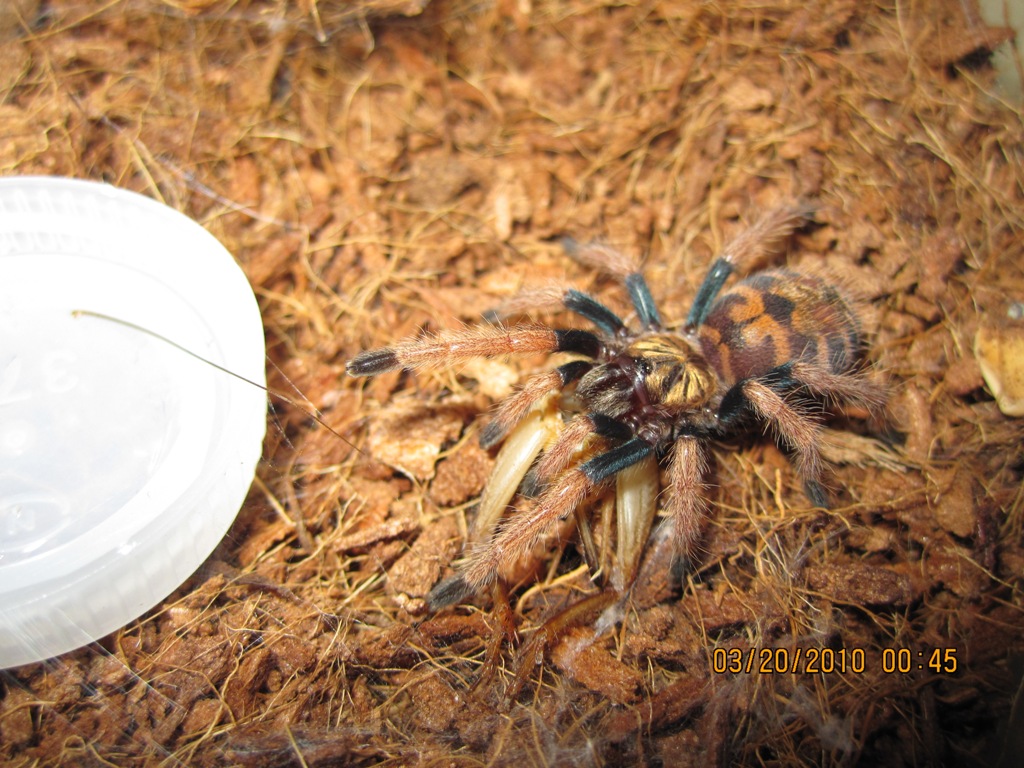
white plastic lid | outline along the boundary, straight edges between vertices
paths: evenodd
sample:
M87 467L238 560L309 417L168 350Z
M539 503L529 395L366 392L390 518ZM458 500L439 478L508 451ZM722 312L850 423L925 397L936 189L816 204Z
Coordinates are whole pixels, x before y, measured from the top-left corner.
M65 179L25 177L0 179L0 668L38 661L82 646L137 618L179 586L213 550L232 523L252 481L265 430L266 392L231 376L138 329L93 316L72 316L77 309L125 320L162 336L260 385L265 384L263 328L258 307L245 276L218 240L189 218L146 197L102 184Z

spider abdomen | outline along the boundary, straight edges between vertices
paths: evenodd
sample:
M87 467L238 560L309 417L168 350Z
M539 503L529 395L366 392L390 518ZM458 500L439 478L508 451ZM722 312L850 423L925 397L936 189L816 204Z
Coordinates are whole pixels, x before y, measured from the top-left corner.
M859 323L850 302L831 284L819 276L800 273L785 269L773 269L754 274L726 291L713 304L698 333L703 354L727 384L763 375L783 364L797 362L814 364L834 374L846 373L855 367L861 343Z

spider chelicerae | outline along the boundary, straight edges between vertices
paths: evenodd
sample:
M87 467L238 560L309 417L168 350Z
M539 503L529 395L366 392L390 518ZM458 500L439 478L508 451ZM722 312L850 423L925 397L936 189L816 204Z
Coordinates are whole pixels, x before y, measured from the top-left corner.
M486 448L505 440L481 500L473 536L482 542L463 569L434 587L427 600L432 609L462 601L492 583L560 521L572 515L595 489L616 477L617 565L612 584L622 591L632 582L658 506L661 462L666 465L667 491L662 497L678 554L688 555L700 537L706 510L704 483L709 440L726 437L759 422L789 448L808 497L815 506L828 507L828 496L822 484L821 423L814 414L825 401L877 413L885 401L883 389L869 379L861 360L863 342L855 301L822 272L773 268L756 272L723 291L726 281L778 247L807 218L808 208L792 206L771 210L731 241L709 268L681 330L666 329L637 261L605 245L564 241L567 252L578 262L607 272L623 281L636 315L636 329L590 295L574 289L549 289L523 294L495 312L495 319L521 314L530 307L567 309L590 322L595 330L555 329L536 324L488 325L444 332L361 353L346 365L349 375L372 376L396 369L450 366L473 358L544 352L568 353L573 358L549 371L534 375L500 406L479 437ZM523 480L540 492L535 504L500 521Z

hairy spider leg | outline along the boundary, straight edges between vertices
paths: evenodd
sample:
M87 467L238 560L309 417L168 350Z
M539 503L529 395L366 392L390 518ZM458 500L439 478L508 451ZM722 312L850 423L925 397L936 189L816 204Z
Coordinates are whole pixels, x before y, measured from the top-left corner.
M409 369L424 367L448 367L474 358L493 357L515 354L565 352L575 353L592 358L598 358L603 350L603 344L595 334L584 330L556 330L536 325L517 325L512 327L496 326L482 326L442 332L422 338L401 342L393 346L361 353L347 363L346 370L351 376L371 376L402 368Z
M546 485L550 479L560 474L571 462L578 448L589 435L596 435L619 444L633 437L632 430L625 424L598 412L576 414L563 430L559 438L545 453L537 465L531 482L537 486Z
M806 387L808 391L823 398L834 404L845 404L864 409L873 416L883 410L886 402L886 393L884 388L869 379L861 373L851 373L837 374L823 368L818 364L802 361L798 361L789 364L794 381Z
M642 325L647 329L661 329L662 322L650 289L635 260L603 243L582 244L571 238L563 238L562 244L568 255L578 262L617 277L625 286ZM485 313L484 318L491 323L533 309L543 309L561 306L583 317L610 336L619 335L627 329L624 323L614 312L590 295L575 289L558 290L555 286L528 290L504 302L497 308Z
M539 499L536 507L529 512L516 514L502 525L487 546L477 549L466 569L437 585L426 597L431 608L436 609L461 601L494 581L502 568L528 553L556 520L564 519L574 511L597 485L626 468L653 454L654 448L641 438L633 438L608 450L565 472Z
M642 326L649 330L657 330L662 328L662 321L649 287L636 261L632 258L602 243L590 243L583 245L571 238L563 238L562 245L569 256L583 264L596 268L621 279L627 290Z
M572 288L561 288L556 285L525 290L505 300L497 307L487 311L482 315L485 321L495 323L512 316L521 315L531 311L567 309L589 321L610 336L615 336L625 330L625 324L613 311L588 294Z
M551 371L540 373L530 377L523 386L499 405L492 419L481 431L479 440L482 447L489 448L500 442L511 429L517 425L535 403L547 394L564 388L579 378L594 365L588 360L576 360L562 365Z
M363 352L347 364L347 373L356 376L372 376L399 368L442 367L475 357L490 357L505 354L536 352L574 352L593 359L601 354L603 346L595 335L586 331L549 329L538 326L521 325L507 328L501 326L472 328L444 332L421 339L399 343L392 347ZM584 374L592 365L586 361L574 361L531 378L517 393L502 403L491 422L481 431L480 442L484 448L494 446L522 419L536 401L551 391L563 388ZM625 329L625 325L615 313L592 297L575 289L567 289L557 302L586 319L611 336ZM524 296L488 314L493 320L524 309L520 299L532 300L532 305L550 303L550 291L542 290L522 295Z
M575 289L568 289L561 300L566 308L588 320L611 337L617 335L625 330L625 324L613 311L589 295Z
M700 436L680 436L674 444L668 466L668 482L672 492L668 498L668 511L671 521L676 552L678 556L689 558L701 537L703 525L707 512L704 478L707 471L707 460Z
M728 390L722 400L719 410L720 423L727 426L748 408L771 425L777 436L796 452L796 467L804 482L808 496L816 506L829 507L827 495L820 482L822 467L819 448L821 430L818 420L798 405L786 400L785 395L802 390L835 404L859 406L875 416L885 405L885 390L862 375L853 373L838 374L828 369L818 360L789 361L760 375L742 380Z
M711 265L697 292L686 321L686 328L691 331L703 323L715 299L729 276L735 271L747 272L756 261L777 250L784 241L805 219L812 209L805 206L793 206L774 209L763 214L751 227L747 228L728 243L721 254Z
M796 383L790 374L792 364L785 364L761 376L742 380L728 390L719 407L719 421L724 426L730 426L748 409L771 427L776 436L792 449L795 455L795 467L804 484L809 499L818 507L829 508L828 496L821 484L822 464L820 445L821 426L817 420L798 405L787 401L779 391L791 391Z

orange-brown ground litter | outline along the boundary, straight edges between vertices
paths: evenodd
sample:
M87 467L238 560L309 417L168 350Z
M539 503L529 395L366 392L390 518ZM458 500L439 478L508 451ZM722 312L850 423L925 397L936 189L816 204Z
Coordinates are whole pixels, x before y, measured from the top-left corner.
M106 181L156 197L201 222L238 257L264 311L271 387L306 407L275 399L259 476L228 537L190 581L142 618L90 647L0 676L0 764L18 766L628 765L992 765L1020 754L1021 713L1010 713L1024 673L1022 422L1000 412L973 353L977 329L1014 326L1014 305L1024 300L1024 133L1020 111L994 93L986 54L1009 35L980 24L972 2L862 3L853 0L600 3L592 0L344 3L175 0L16 1L0 10L0 168L3 174L59 174ZM818 207L785 256L795 266L825 264L866 299L871 360L891 386L892 446L883 451L858 420L833 425L834 512L810 509L785 454L759 435L715 446L710 481L712 512L698 565L682 585L670 583L671 551L652 547L619 623L594 636L603 602L572 539L499 596L429 615L422 599L458 556L494 456L476 444L482 416L545 358L473 362L458 370L349 379L343 364L357 352L420 332L478 322L483 312L525 288L566 281L626 310L615 283L571 262L558 245L560 237L601 238L639 255L669 326L679 324L714 253L757 211L799 198ZM545 622L575 603L581 615L561 627ZM318 408L330 431L308 416Z

